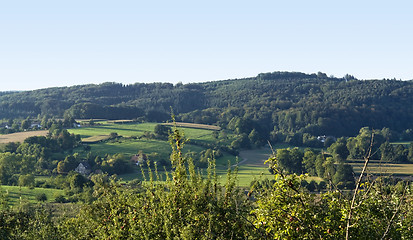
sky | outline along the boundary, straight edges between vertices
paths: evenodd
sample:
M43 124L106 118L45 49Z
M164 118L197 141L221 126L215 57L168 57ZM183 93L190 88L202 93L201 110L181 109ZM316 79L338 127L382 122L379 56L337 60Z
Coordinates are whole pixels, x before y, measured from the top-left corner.
M412 59L413 55L413 1L352 0L342 1L301 0L279 1L242 0L174 1L121 0L117 1L96 0L46 1L21 0L11 1L0 0L0 91L25 90L108 82L117 82L126 84L159 82L188 83L249 77L265 72L282 71L294 71L308 73L323 72L340 78L349 73L360 79L374 79L393 78L405 80L413 79Z

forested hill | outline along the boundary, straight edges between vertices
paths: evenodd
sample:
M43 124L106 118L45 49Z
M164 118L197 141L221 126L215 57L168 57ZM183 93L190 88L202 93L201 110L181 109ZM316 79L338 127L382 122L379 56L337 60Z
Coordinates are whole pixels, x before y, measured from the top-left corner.
M384 127L400 132L413 128L413 81L379 80L358 80L350 76L343 78L328 77L324 73L309 74L290 72L261 73L255 77L250 78L187 84L153 83L149 84L139 83L128 85L113 83L44 89L32 91L0 93L0 119L35 117L48 115L59 117L123 119L141 118L151 121L163 121L169 119L171 106L180 120L199 123L216 124L229 127L240 133L250 134L254 128L263 137L277 138L278 134L307 133L314 136L321 135L347 136L356 134L361 127L367 126L380 129Z

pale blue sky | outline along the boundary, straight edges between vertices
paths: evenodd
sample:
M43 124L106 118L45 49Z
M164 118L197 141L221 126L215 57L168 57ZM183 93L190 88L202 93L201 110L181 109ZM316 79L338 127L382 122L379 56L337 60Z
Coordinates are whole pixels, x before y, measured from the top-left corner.
M22 90L105 82L119 82L127 84L138 82L197 82L253 76L261 72L284 71L298 71L307 73L322 72L340 77L348 73L360 79L393 78L406 80L413 79L413 2L400 0L386 1L306 1L223 1L137 1L72 0L68 1L34 1L30 0L0 1L0 91L13 90Z

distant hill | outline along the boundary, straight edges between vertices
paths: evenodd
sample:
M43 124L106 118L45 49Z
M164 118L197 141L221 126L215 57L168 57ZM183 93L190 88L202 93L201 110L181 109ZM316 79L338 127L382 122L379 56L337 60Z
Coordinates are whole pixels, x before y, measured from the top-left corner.
M164 121L170 119L171 106L180 121L227 126L241 134L251 135L252 129L258 132L261 138L277 138L277 134L297 134L347 136L356 134L361 127L367 126L380 129L386 127L401 133L413 128L413 81L379 80L358 80L351 76L344 78L327 77L324 73L308 74L294 72L265 73L249 78L186 84L154 83L137 83L130 85L115 83L108 83L57 88L51 88L32 91L0 93L0 119L35 117L46 115L60 117L122 119L142 118L151 121Z

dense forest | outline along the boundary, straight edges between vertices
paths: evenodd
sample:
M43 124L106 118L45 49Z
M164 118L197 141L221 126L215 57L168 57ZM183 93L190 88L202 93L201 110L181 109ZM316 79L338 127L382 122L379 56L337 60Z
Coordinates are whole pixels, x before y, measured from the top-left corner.
M253 130L259 135L258 141L284 141L299 145L306 139L305 135L314 137L323 135L339 137L356 135L361 128L366 126L376 129L388 128L398 133L401 140L412 140L413 114L413 82L392 80L359 80L348 74L344 78L328 77L325 73L309 74L294 72L274 72L272 73L262 73L250 78L187 84L153 83L137 83L130 85L115 83L109 83L58 88L52 88L21 92L4 92L0 94L0 119L10 119L48 116L56 117L122 119L138 119L161 122L169 119L171 108L177 115L177 120L199 123L213 124L231 128L239 133L251 134Z

